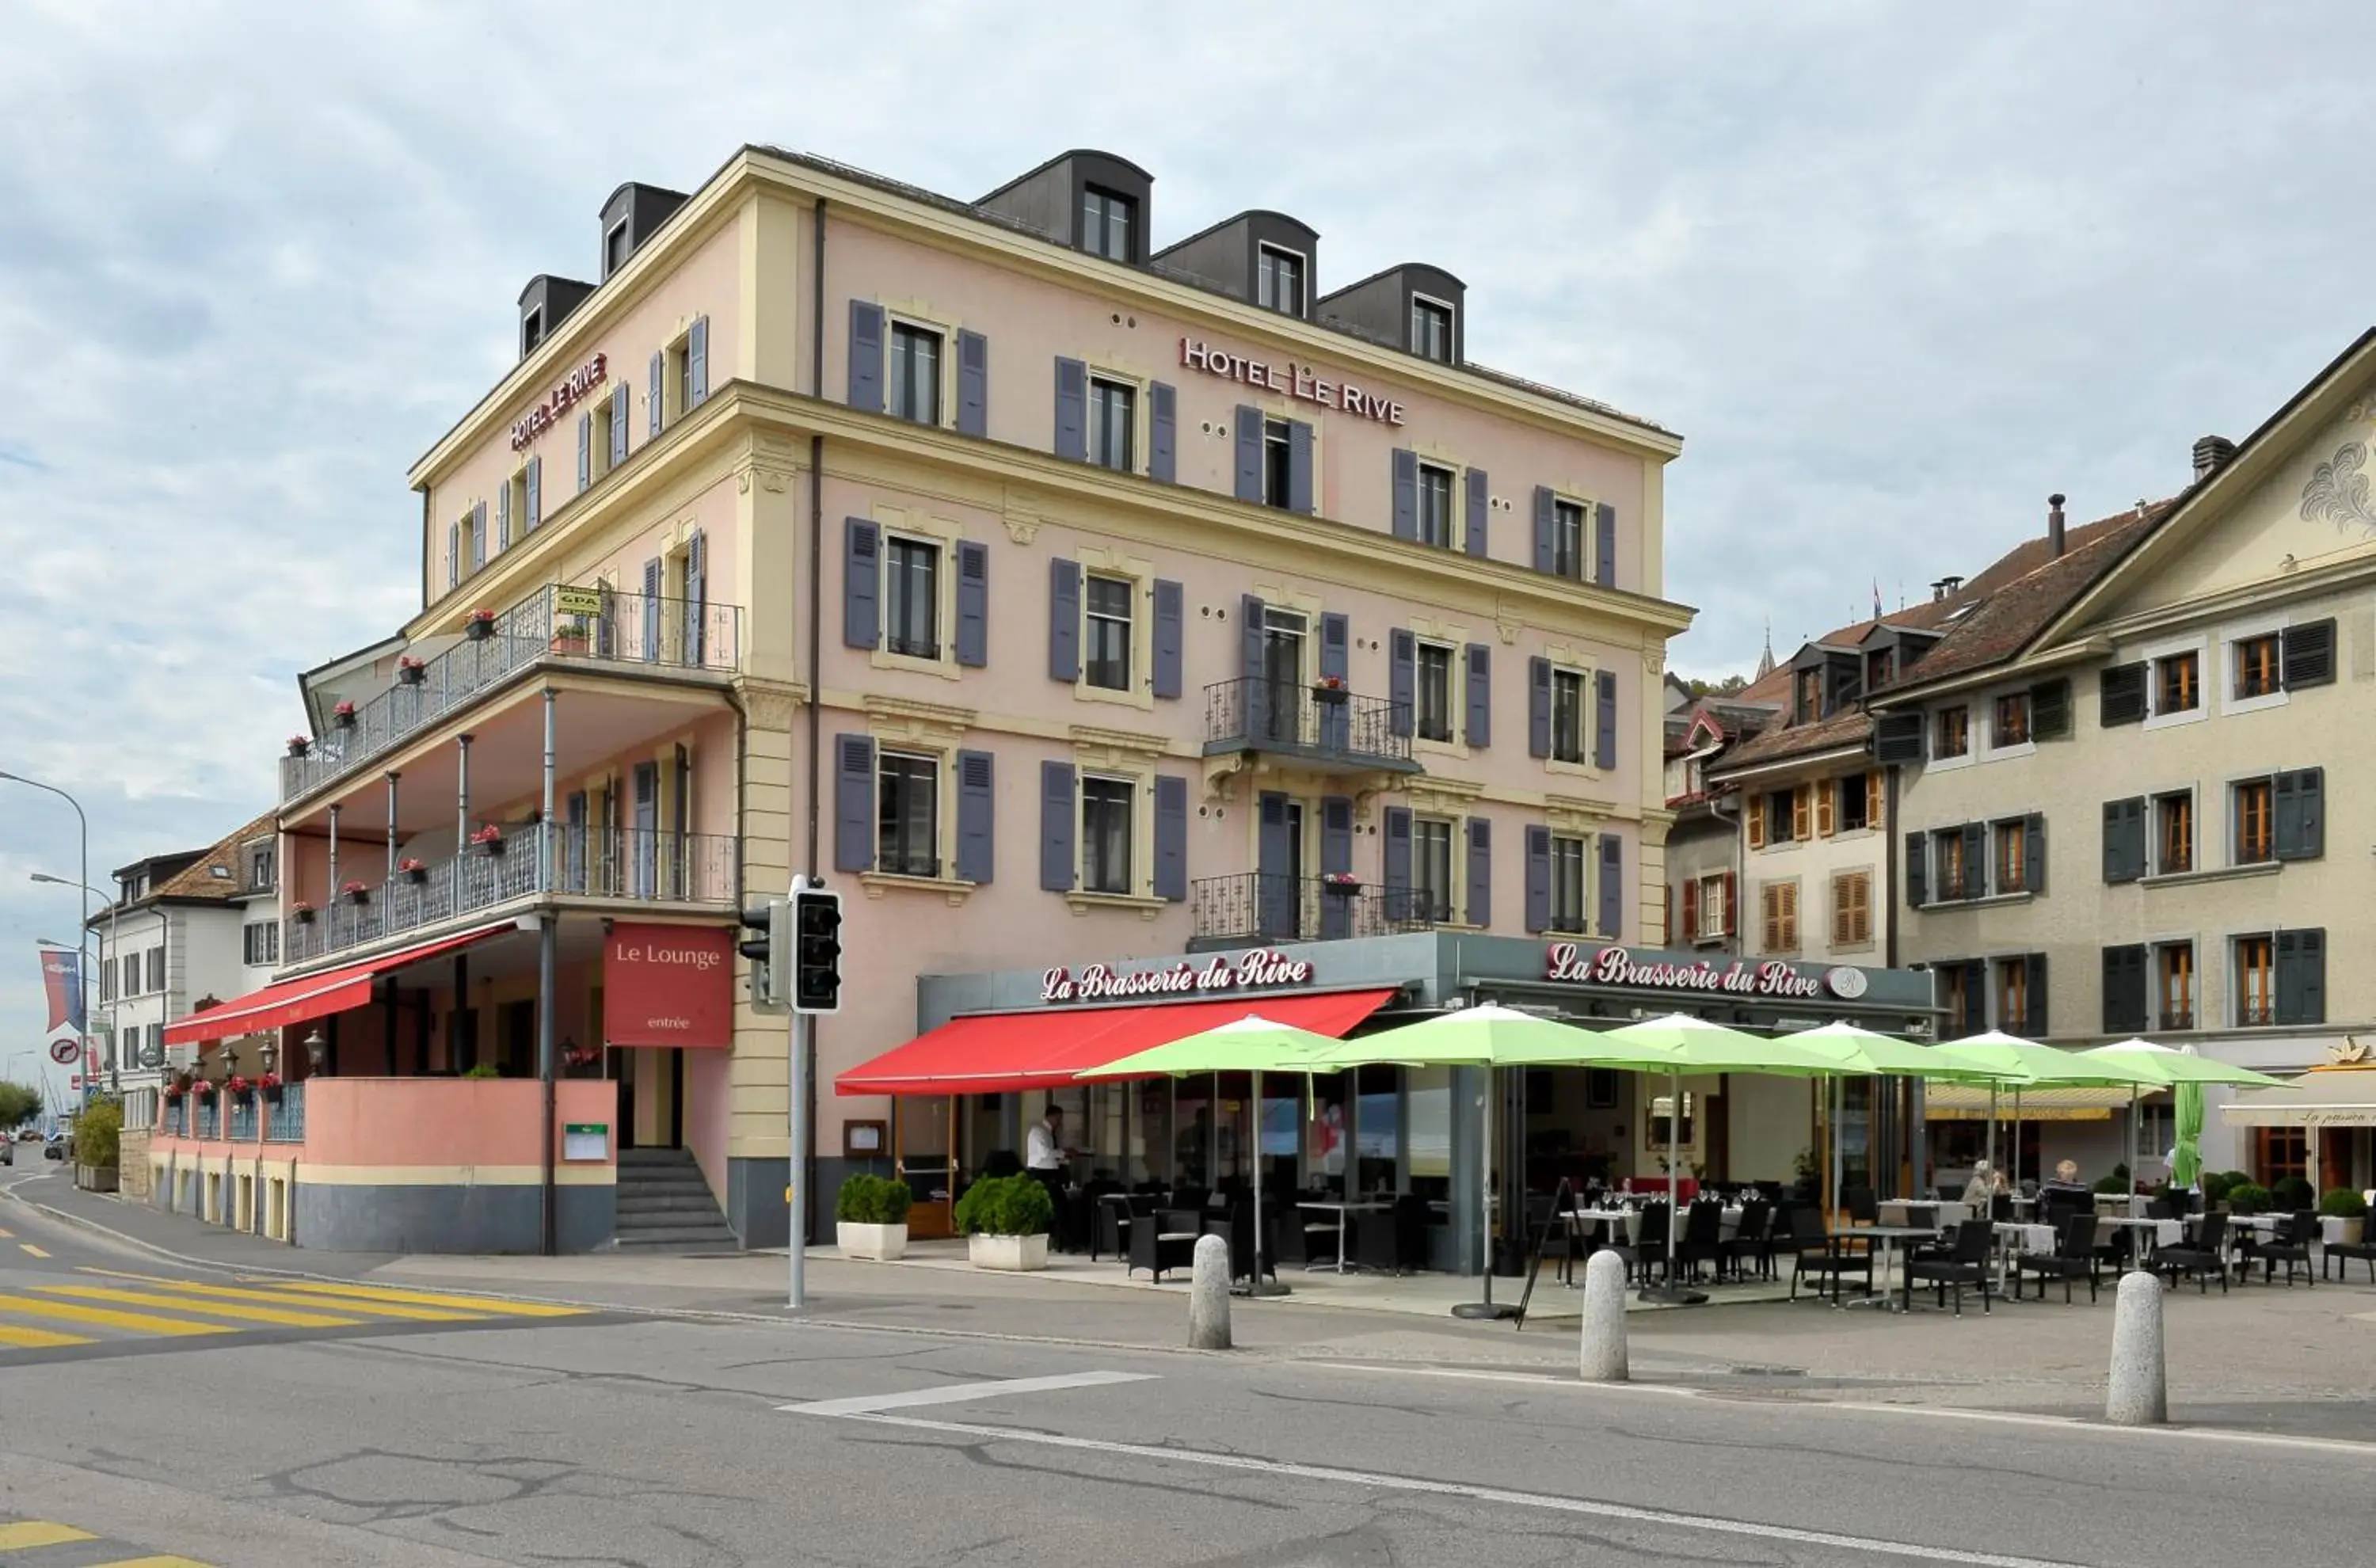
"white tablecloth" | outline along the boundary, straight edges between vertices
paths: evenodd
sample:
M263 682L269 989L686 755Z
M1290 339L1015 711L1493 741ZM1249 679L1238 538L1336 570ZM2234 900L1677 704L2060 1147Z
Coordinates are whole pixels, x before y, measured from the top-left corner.
M1933 1218L1916 1218L1916 1212L1927 1211L1934 1218L1937 1228L1942 1230L1953 1227L1972 1217L1969 1206L1960 1202L1917 1200L1889 1200L1879 1204L1880 1222L1884 1225L1900 1226L1933 1223Z
M1621 1235L1624 1243L1632 1244L1638 1239L1642 1214L1635 1210L1585 1209L1574 1211L1574 1219L1587 1225L1599 1224L1608 1226L1612 1238ZM1741 1212L1738 1207L1728 1207L1721 1212L1720 1238L1729 1241L1737 1236ZM1682 1232L1679 1230L1676 1238L1680 1240Z
M1994 1224L1994 1230L2000 1241L2013 1251L2022 1252L2052 1253L2057 1241L2053 1229L2048 1225L2014 1221L2001 1221Z
M2097 1215L2097 1227L2099 1234L2121 1228L2151 1229L2156 1246L2178 1245L2182 1233L2182 1223L2174 1219L2151 1219L2103 1215Z

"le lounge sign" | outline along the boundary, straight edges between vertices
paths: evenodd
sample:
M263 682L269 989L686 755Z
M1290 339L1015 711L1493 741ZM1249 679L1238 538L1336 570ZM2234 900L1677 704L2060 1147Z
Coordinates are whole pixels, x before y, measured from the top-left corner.
M1818 999L1826 992L1849 1001L1865 992L1865 974L1854 968L1835 968L1820 977L1803 973L1787 961L1711 963L1638 960L1623 947L1610 946L1589 952L1574 942L1551 943L1547 949L1547 979L1555 981L1621 988L1762 998Z
M544 399L515 422L510 432L510 445L515 451L524 447L550 428L561 415L607 380L607 355L598 352L553 386Z
M1316 374L1313 367L1289 362L1283 368L1215 349L1199 339L1182 337L1179 361L1183 367L1394 426L1405 424L1404 403L1367 392L1348 382L1334 381Z
M731 935L727 930L615 921L604 952L602 1039L610 1046L726 1048L732 1044Z
M1201 965L1184 961L1164 967L1124 974L1100 963L1077 971L1061 966L1044 972L1041 997L1042 1004L1134 1000L1142 998L1211 994L1304 986L1312 982L1315 969L1309 961L1292 960L1273 949L1257 949L1245 954L1234 963L1221 956Z

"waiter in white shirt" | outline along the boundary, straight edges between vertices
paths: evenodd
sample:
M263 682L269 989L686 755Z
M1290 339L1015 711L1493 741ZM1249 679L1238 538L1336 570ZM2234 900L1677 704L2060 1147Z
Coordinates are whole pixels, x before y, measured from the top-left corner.
M1063 1140L1063 1109L1051 1102L1042 1119L1031 1125L1027 1134L1026 1166L1030 1176L1046 1187L1056 1219L1057 1242L1061 1251L1066 1239L1064 1188L1066 1157Z

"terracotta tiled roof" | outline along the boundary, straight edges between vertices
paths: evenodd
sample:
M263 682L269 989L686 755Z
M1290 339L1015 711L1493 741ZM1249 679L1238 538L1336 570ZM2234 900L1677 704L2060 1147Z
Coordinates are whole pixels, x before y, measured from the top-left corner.
M1748 767L1863 743L1871 729L1871 719L1859 706L1812 723L1776 727L1767 730L1727 752L1710 772L1720 777Z
M242 853L244 845L257 838L276 836L277 814L267 812L216 843L191 865L153 891L155 898L198 899L227 902L254 891L246 885ZM218 866L227 871L228 875L216 874Z

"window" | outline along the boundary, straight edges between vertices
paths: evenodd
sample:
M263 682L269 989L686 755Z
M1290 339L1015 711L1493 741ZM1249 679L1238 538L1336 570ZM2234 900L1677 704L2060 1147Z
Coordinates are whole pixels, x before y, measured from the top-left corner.
M611 229L605 237L604 260L604 275L606 279L624 265L631 255L627 221L624 220Z
M2019 956L1997 960L1995 967L1997 1027L2009 1032L2020 1032L2028 1029L2031 1014L2028 958Z
M1944 1038L1955 1038L1976 1032L1979 1026L1972 1016L1976 985L1969 978L1969 969L1960 962L1933 963L1933 971L1938 977L1938 994L1944 1015L1939 1024Z
M165 990L165 950L161 945L149 950L147 956L147 989L153 993Z
M2268 1187L2291 1177L2311 1178L2307 1128L2298 1126L2254 1128L2253 1173L2258 1183Z
M1580 581L1588 576L1584 510L1580 505L1566 501L1554 501L1551 538L1551 569L1553 574Z
M1131 848L1135 787L1132 780L1091 776L1082 782L1082 887L1090 892L1123 895L1133 892Z
M258 891L269 890L274 885L275 848L269 843L252 846L248 851L248 886L250 890Z
M1877 691L1887 683L1895 675L1895 649L1885 647L1873 650L1864 657L1864 685L1867 691Z
M1761 798L1760 808L1764 814L1764 837L1768 844L1788 843L1794 840L1796 825L1795 792L1789 790L1781 790L1769 792Z
M1581 671L1555 670L1552 674L1551 728L1551 758L1564 763L1580 764L1585 761L1584 735L1586 703L1586 679Z
M1266 420L1265 423L1263 499L1265 505L1282 508L1290 507L1292 460L1290 426L1287 421Z
M2162 944L2156 951L2159 1028L2163 1030L2183 1030L2194 1028L2194 953L2191 942Z
M888 540L885 554L885 652L928 660L940 658L936 636L939 547L935 544L895 537Z
M1084 187L1081 244L1088 253L1126 263L1134 259L1133 233L1135 203L1130 198L1092 185Z
M278 963L279 929L277 921L267 921L244 924L243 931L243 962L251 967L271 966Z
M2263 1027L2275 1024L2274 940L2267 935L2238 938L2235 944L2237 980L2237 1026L2241 1027Z
M1449 363L1453 357L1453 315L1449 305L1414 297L1411 307L1411 351L1422 357Z
M2257 779L2234 785L2235 849L2233 864L2263 863L2275 858L2272 827L2272 780Z
M2184 873L2192 869L2194 832L2192 792L2178 792L2156 797L2154 803L2158 855L2157 872L2162 875Z
M1701 877L1698 881L1696 930L1691 934L1697 940L1720 938L1729 934L1730 897L1730 883L1728 873L1717 873Z
M1933 759L1959 758L1967 755L1969 748L1969 707L1959 706L1942 710L1936 717L1932 752Z
M1084 674L1088 686L1126 693L1131 687L1132 613L1135 588L1128 580L1092 576L1087 578L1085 599L1087 622Z
M2239 640L2233 645L2235 670L2234 695L2239 700L2275 695L2279 690L2280 656L2282 638L2280 633L2270 634Z
M1418 540L1424 544L1448 548L1453 544L1452 502L1453 478L1450 469L1421 463L1418 472Z
M1449 921L1452 912L1453 848L1456 826L1448 819L1417 818L1413 823L1412 902L1414 914L1420 919L1434 921Z
M1819 667L1798 671L1795 675L1794 722L1804 723L1812 722L1823 717L1823 671Z
M520 356L524 358L541 345L544 335L541 307L526 312L522 319Z
M1796 881L1764 883L1761 886L1761 902L1764 932L1764 951L1770 953L1795 952L1799 946L1797 896L1800 887Z
M1299 316L1304 315L1304 258L1297 254L1265 244L1259 247L1258 272L1258 303L1263 307Z
M1939 885L1934 897L1939 900L1954 900L1975 897L1977 889L1971 879L1973 868L1967 865L1965 837L1960 828L1955 828L1934 834Z
M2195 710L2200 705L2199 673L2200 654L2190 650L2156 660L2154 710L2156 715Z
M1645 1142L1647 1146L1655 1148L1675 1148L1678 1134L1682 1147L1691 1148L1695 1143L1695 1091L1682 1091L1680 1125L1669 1125L1674 1120L1675 1101L1669 1095L1662 1094L1651 1097Z
M1836 781L1838 831L1845 833L1863 830L1871 826L1871 775L1865 773L1857 773Z
M1088 457L1092 463L1126 473L1134 469L1135 387L1125 384L1092 377L1089 383L1089 404Z
M1871 877L1869 872L1859 871L1835 875L1832 882L1832 944L1835 949L1865 945L1872 942L1871 913Z
M892 327L889 410L896 417L921 424L940 423L941 356L942 341L939 333L897 322Z
M1416 729L1419 739L1448 743L1453 738L1453 692L1454 649L1444 645L1419 642L1416 651Z
M2030 694L2026 691L2001 695L1994 701L1990 746L1997 748L2007 748L2028 742L2031 738L2031 711Z
M2026 886L2026 867L2027 853L2026 823L2020 818L1994 824L1996 891L2001 894L2019 892Z
M940 871L937 845L939 758L885 751L879 754L877 784L877 870L887 874L926 878L937 877Z
M1586 930L1586 841L1579 837L1553 836L1551 842L1550 930L1556 932L1577 933Z

